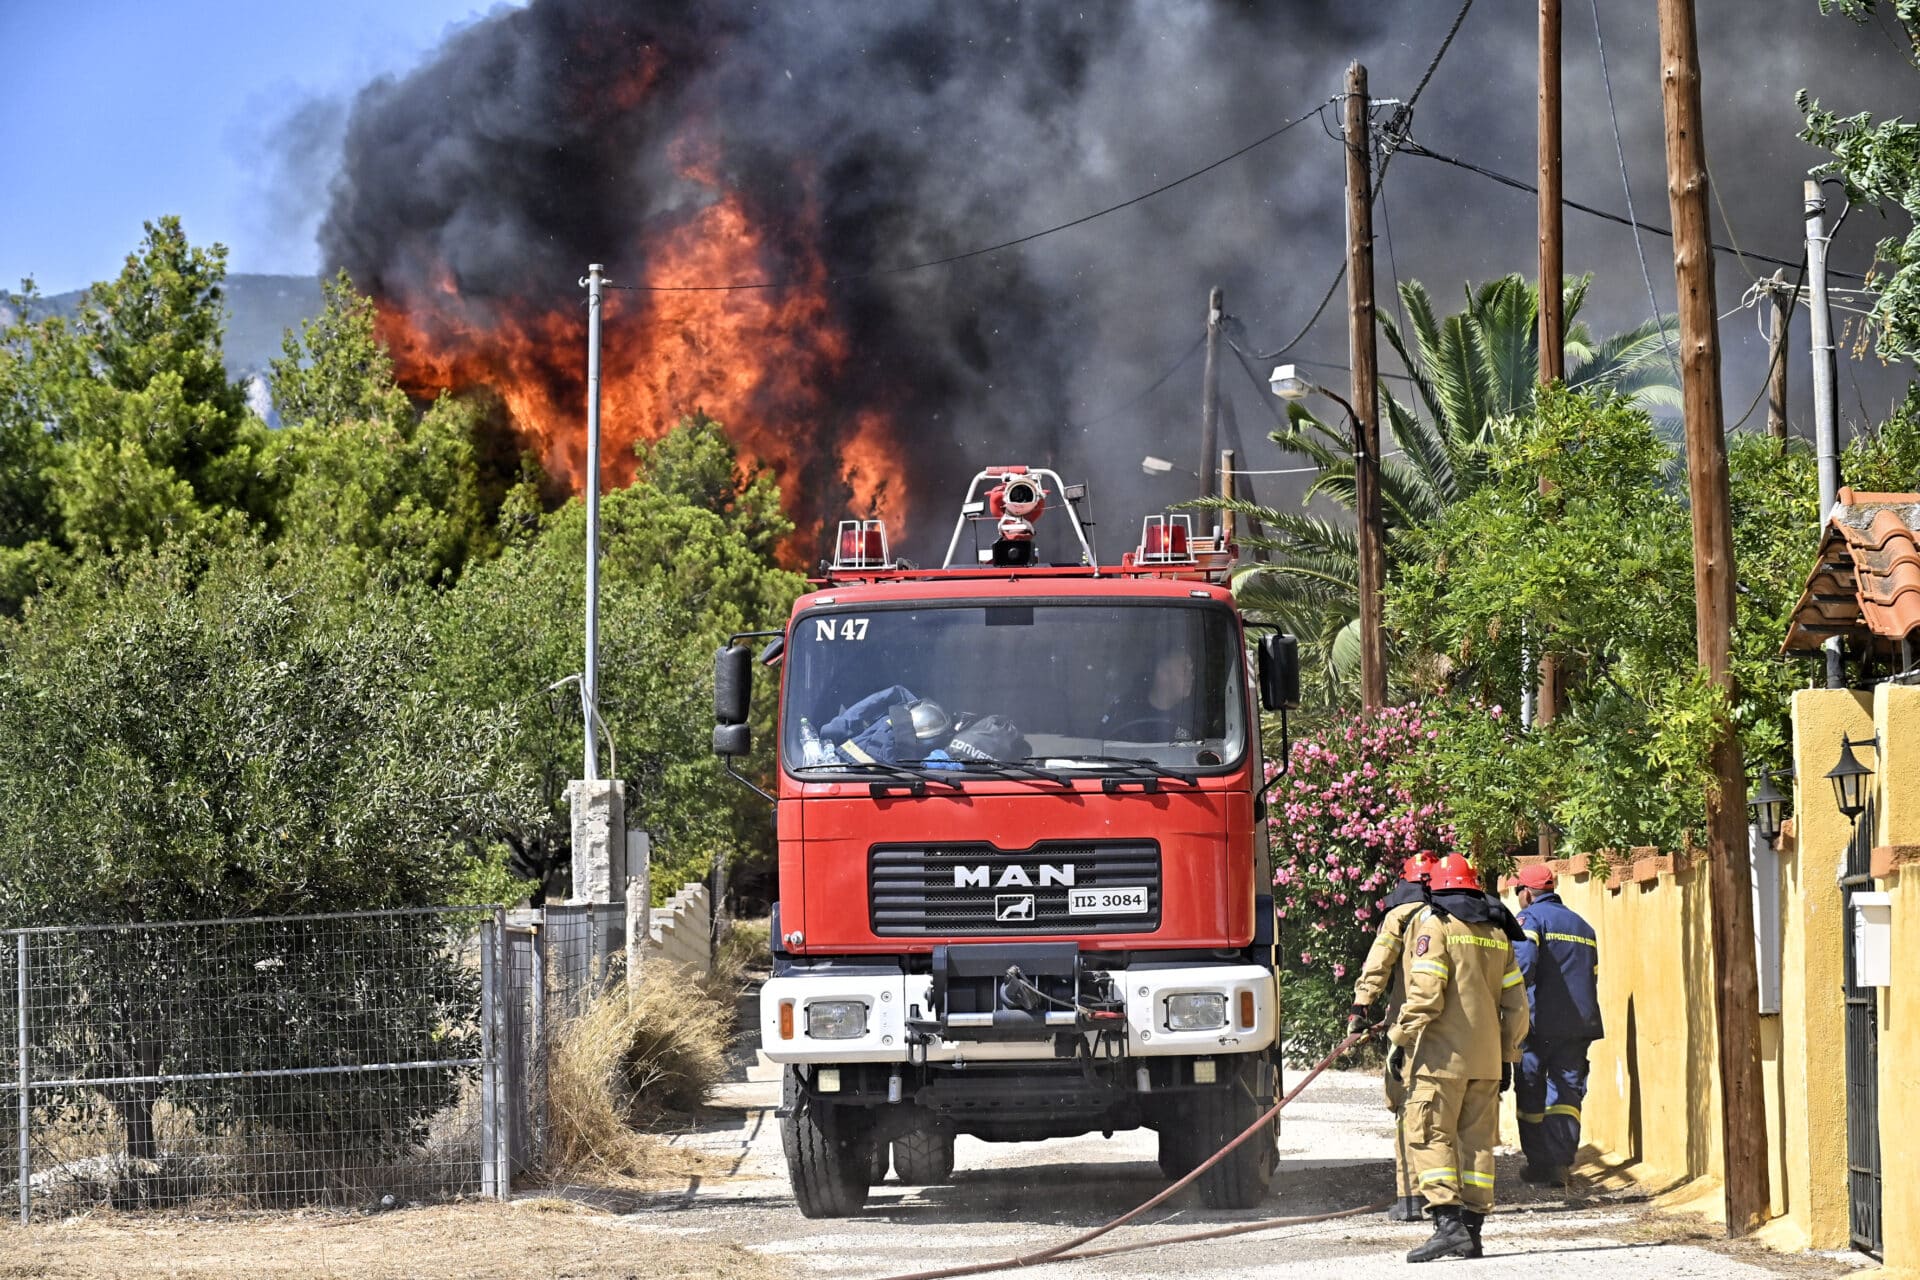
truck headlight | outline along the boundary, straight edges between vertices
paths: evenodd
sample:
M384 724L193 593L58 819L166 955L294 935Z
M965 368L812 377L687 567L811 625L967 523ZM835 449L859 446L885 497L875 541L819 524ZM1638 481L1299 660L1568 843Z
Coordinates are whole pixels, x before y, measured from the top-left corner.
M867 1032L867 1005L861 1000L816 1000L806 1006L807 1034L814 1039L839 1040L862 1038Z
M1168 996L1166 1003L1166 1021L1168 1030L1176 1032L1205 1031L1224 1027L1226 1020L1227 997L1218 993L1184 993Z

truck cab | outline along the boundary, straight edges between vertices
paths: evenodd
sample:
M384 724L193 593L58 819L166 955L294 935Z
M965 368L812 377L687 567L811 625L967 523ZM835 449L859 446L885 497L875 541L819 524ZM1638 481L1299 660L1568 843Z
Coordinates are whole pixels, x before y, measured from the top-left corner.
M904 1183L937 1183L950 1176L956 1135L1013 1142L1146 1126L1158 1130L1162 1170L1182 1177L1269 1108L1279 1088L1279 994L1261 793L1267 777L1258 711L1298 701L1292 637L1265 636L1253 652L1225 579L1233 554L1223 539L1194 537L1189 516L1148 517L1139 545L1116 566L1097 564L1074 489L1049 470L997 466L974 477L943 566L921 570L891 558L878 522L843 522L834 560L761 655L781 676L775 802L779 893L773 916L774 973L761 992L762 1051L786 1070L780 1122L796 1199L808 1217L854 1214L890 1163ZM1244 1144L1200 1178L1202 1198L1219 1207L1248 1207L1264 1199L1276 1157L1272 1130ZM736 643L716 658L716 751L743 755L751 651ZM1062 505L1079 563L1040 564L1035 525L1049 503ZM992 533L992 546L954 563L968 527Z

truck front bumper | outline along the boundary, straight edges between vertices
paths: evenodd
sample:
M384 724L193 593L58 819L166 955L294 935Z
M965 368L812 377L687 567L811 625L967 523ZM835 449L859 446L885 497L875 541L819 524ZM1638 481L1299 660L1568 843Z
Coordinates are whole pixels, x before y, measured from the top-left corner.
M933 978L923 974L793 974L769 979L761 990L761 1046L769 1060L781 1063L1012 1061L1059 1058L1062 1036L1096 1037L1124 1032L1124 1057L1199 1056L1253 1052L1270 1048L1278 1036L1278 990L1273 972L1250 964L1116 970L1106 973L1125 997L1125 1017L1092 1031L1071 1009L1046 1014L1030 1038L973 1038L962 1014L950 1020L933 1007ZM1221 1024L1175 1029L1170 1006L1177 997L1209 995L1222 997ZM845 1017L849 1002L863 1006L865 1016ZM839 1035L814 1035L817 1029Z

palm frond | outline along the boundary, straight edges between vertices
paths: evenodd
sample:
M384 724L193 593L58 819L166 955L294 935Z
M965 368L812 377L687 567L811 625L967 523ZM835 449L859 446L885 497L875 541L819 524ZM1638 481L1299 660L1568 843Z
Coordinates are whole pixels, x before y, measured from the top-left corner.
M1538 376L1537 296L1522 276L1508 275L1486 287L1476 301L1471 320L1479 332L1490 394L1487 409L1489 416L1500 416L1530 402Z

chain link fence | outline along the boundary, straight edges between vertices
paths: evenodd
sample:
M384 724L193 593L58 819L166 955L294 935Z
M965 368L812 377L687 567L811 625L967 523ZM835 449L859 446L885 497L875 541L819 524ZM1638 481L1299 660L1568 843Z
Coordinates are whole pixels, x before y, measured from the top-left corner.
M97 1207L284 1207L320 1204L366 1207L470 1194L505 1195L513 1166L525 1164L531 1130L525 1083L534 1045L532 952L526 986L512 981L504 914L496 908L448 908L132 925L0 930L0 1122L13 1130L0 1158L0 1194L10 1192L22 1222Z
M551 1036L564 1020L582 1013L592 998L625 974L627 914L624 904L557 904L508 912L505 918L505 1000L510 1031L506 1045L507 1067L515 1086L507 1092L505 1119L514 1177L539 1167L546 1150L548 1058Z

